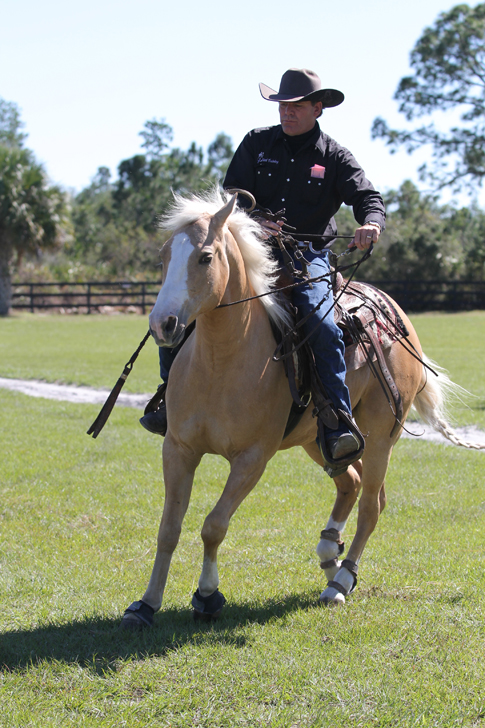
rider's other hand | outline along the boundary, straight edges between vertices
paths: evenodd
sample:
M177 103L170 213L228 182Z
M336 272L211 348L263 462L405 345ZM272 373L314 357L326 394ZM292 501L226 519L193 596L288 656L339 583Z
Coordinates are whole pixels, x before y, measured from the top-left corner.
M360 250L365 250L369 248L371 244L377 243L380 235L380 229L377 225L371 224L366 224L366 225L359 227L355 232L354 240L349 245L351 248L353 244Z
M278 221L276 222L267 220L263 218L257 218L257 221L263 229L263 235L264 239L268 239L270 237L276 235L280 233L282 229L283 221Z

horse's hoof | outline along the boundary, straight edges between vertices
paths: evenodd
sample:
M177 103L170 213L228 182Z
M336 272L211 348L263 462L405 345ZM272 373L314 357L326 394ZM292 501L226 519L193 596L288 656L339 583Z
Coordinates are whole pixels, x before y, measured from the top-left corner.
M215 622L221 614L222 608L217 612L213 614L209 614L201 612L195 609L193 611L193 617L195 622L199 621L204 623Z
M346 600L344 595L340 593L336 590L332 588L326 588L322 593L319 598L319 602L324 606L341 606L345 605Z
M124 615L120 623L119 628L124 631L139 632L145 629L150 628L138 618L135 616Z
M140 600L132 603L125 611L120 626L121 629L129 631L140 631L149 628L153 625L153 621L154 609L144 602Z
M192 601L194 621L210 622L217 620L221 613L226 600L222 593L217 590L207 597L203 597L197 589L193 596Z

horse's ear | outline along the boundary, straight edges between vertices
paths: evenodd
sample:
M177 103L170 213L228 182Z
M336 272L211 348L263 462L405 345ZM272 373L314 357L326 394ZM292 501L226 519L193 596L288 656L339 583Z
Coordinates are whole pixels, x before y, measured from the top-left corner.
M212 219L212 223L218 231L220 230L233 212L236 204L237 198L237 194L234 194L228 202L216 213L214 215Z

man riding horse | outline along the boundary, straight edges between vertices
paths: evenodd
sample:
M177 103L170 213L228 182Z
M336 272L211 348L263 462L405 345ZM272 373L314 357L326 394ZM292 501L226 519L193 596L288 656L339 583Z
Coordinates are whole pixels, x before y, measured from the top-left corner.
M313 242L312 249L304 253L310 278L325 276L318 283L300 285L292 290L292 301L304 323L301 330L312 348L319 377L336 411L342 410L351 417L350 397L345 381L344 343L340 329L335 325L332 312L333 296L330 284L329 250L322 250L337 232L334 216L343 203L352 206L355 219L359 224L353 241L358 249L365 250L377 241L385 223L385 209L381 195L375 190L350 152L320 130L318 120L324 108L334 107L342 103L344 96L340 91L322 88L320 79L314 72L304 69L291 69L283 74L278 92L261 83L260 92L264 99L278 103L280 122L277 126L255 129L247 134L235 153L224 181L224 189L237 188L248 191L255 197L258 207L273 214L273 219L261 217L259 221L267 234L269 244L274 244L284 222L277 213L300 235L323 235L319 244ZM340 418L337 429L326 430L326 449L334 460L344 459L347 464L360 457L360 445L346 422ZM167 427L167 414L163 402L161 408L140 418L142 425L151 432L164 435ZM160 348L161 379L166 383L177 349ZM274 253L284 267L285 263L278 245L274 245ZM301 270L301 266L290 251L295 267Z

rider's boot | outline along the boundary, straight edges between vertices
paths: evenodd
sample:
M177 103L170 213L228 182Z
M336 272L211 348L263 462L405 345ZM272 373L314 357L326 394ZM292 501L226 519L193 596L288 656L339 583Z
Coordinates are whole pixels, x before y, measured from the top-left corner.
M339 427L337 431L330 430L319 423L317 442L322 456L326 463L324 469L330 477L335 477L342 474L347 470L348 466L359 459L362 455L364 444L363 437L360 443L357 436L340 420ZM321 441L324 440L323 447Z
M145 429L154 434L165 436L167 431L167 414L165 402L162 402L157 410L149 412L140 418L139 422Z
M167 413L165 400L166 382L158 387L157 391L145 407L144 416L139 419L140 423L145 429L154 434L165 436L167 431Z
M332 458L337 459L343 458L349 456L355 452L356 456L355 459L358 459L360 456L359 452L360 448L360 444L354 434L350 432L345 432L334 436L327 437L327 447Z

